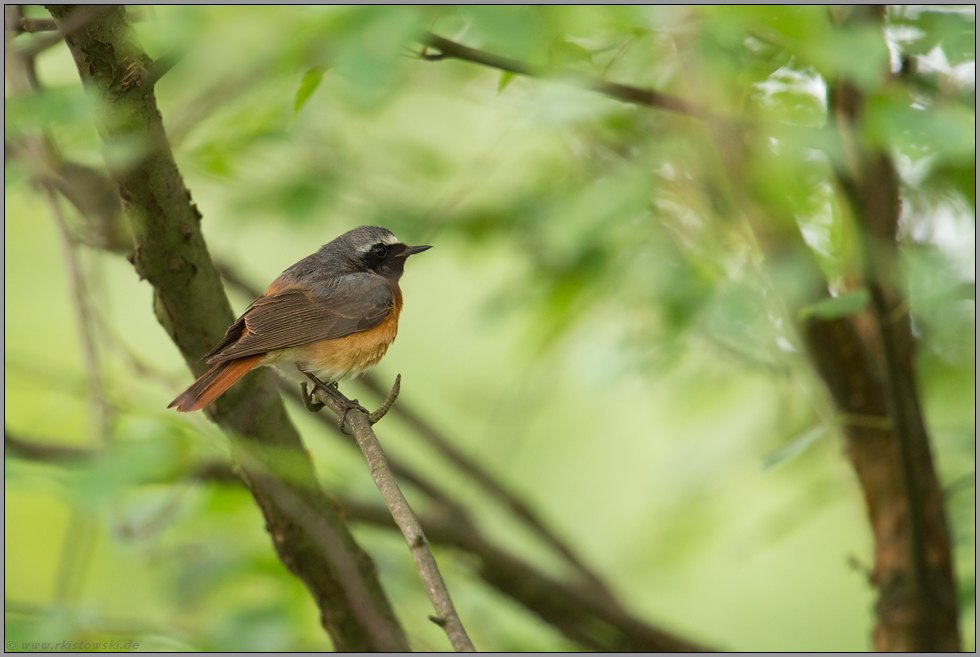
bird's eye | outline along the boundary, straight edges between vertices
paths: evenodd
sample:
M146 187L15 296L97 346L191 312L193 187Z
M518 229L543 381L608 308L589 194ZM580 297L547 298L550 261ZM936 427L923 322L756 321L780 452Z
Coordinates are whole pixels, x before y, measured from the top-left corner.
M388 252L388 248L382 244L375 244L371 249L371 254L376 257L380 259L385 258Z

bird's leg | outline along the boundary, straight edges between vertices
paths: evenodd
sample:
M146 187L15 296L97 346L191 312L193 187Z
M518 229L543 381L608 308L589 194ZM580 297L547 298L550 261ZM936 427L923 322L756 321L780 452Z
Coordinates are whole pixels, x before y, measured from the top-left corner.
M319 388L334 399L342 408L339 423L339 427L343 432L343 428L347 412L351 410L358 410L370 415L370 412L360 404L357 399L351 400L342 394L337 387L336 383L329 385L324 383L311 373L301 370L313 382L315 386Z

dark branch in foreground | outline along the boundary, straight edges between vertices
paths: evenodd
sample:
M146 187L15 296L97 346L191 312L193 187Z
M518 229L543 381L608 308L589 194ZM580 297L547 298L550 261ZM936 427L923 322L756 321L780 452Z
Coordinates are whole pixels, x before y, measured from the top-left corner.
M584 648L605 652L618 651L659 652L709 651L707 647L690 642L653 627L632 616L616 603L598 598L580 586L555 579L497 546L482 533L464 510L462 515L446 514L441 507L418 519L426 536L434 543L458 549L479 558L477 573L485 582L521 604ZM65 449L35 439L15 438L7 433L5 437L9 452L27 460L60 462L66 465L80 462L102 451ZM169 483L180 479L224 485L242 485L241 478L227 462L206 462L193 466L190 470L172 473L150 483ZM387 507L343 497L339 504L349 520L397 531L398 527ZM294 500L284 499L277 488L270 492L297 514L298 520L312 528L318 521L305 515ZM440 626L446 625L441 617L433 617ZM321 536L317 540L328 544L330 539ZM327 530L313 528L310 532L319 533ZM336 429L336 425L328 420L328 425Z
M813 323L807 328L815 361L839 408L852 413L863 402L875 416L888 419L885 427L876 431L846 426L850 456L862 484L875 538L875 564L871 580L879 590L878 621L874 631L874 648L883 651L956 651L960 649L957 596L942 491L935 468L915 377L915 343L908 304L899 279L898 229L901 206L899 175L888 153L867 148L859 139L865 100L861 92L844 79L829 85L836 127L848 151L847 164L835 172L860 232L864 280L871 300L863 316ZM849 364L849 371L861 374L844 377L834 372Z
M382 418L396 398L401 379L400 374L383 406L371 414L343 405L319 386L314 389L313 393L323 405L329 406L344 421L345 417L367 462L373 479L385 502L392 517L406 540L427 593L437 613L438 625L443 628L455 652L475 652L474 648L458 616L421 525L397 484L380 443L372 428L372 424Z
M462 45L426 31L419 39L424 46L439 49L439 54L430 54L424 50L421 54L422 58L431 61L453 58L528 77L563 81L626 102L664 110L696 118L708 118L709 114L705 109L691 102L675 96L651 90L611 82L576 72L551 69L536 69L521 61L489 53Z
M142 160L124 165L106 162L126 207L136 243L132 261L138 275L152 285L156 316L182 353L190 369L199 376L207 366L199 360L222 335L234 317L200 230L201 216L184 185L166 137L152 88L140 84L151 61L137 43L121 6L101 8L48 6L77 64L83 83L97 90L111 110L102 117L97 128L108 151L117 143L145 144ZM334 502L320 490L312 463L273 386L263 373L255 373L224 395L209 410L210 416L232 437L233 457L243 465L237 470L263 512L269 533L282 563L307 586L321 611L321 621L338 650L365 651L395 647L406 651L408 643L381 588L371 558L356 545ZM271 472L338 534L345 555L325 554L323 542L279 503L285 498L260 484ZM353 561L376 613L386 623L387 631L378 635L373 621L348 597L350 588L337 570L348 558ZM67 28L78 12L98 15L72 31ZM258 472L248 466L256 461L266 467Z
M96 456L100 453L98 450L57 445L54 441L37 441L24 439L12 433L5 426L4 435L4 451L28 460L44 462L72 461L87 460Z
M901 274L898 228L903 206L899 175L891 154L864 139L867 100L860 88L845 78L828 83L829 114L843 148L844 162L835 166L836 180L857 229L861 275L870 297L868 308L857 314L831 320L810 320L805 327L810 354L840 411L853 415L864 414L888 420L877 428L848 425L844 431L849 455L863 489L873 534L875 562L870 578L879 593L873 643L878 651L951 652L960 650L957 595L942 489L934 465L928 433L920 404L915 373L915 337ZM882 27L883 9L863 7L850 11L846 21Z

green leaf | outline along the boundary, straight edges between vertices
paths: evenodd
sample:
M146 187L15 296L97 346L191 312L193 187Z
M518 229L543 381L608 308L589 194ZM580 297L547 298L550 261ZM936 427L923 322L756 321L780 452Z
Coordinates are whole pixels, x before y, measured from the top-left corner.
M588 50L577 44L562 38L558 38L552 43L551 54L551 60L552 66L558 68L587 69L592 67L593 63L593 59L592 55Z
M868 290L860 289L827 299L803 308L800 312L800 320L806 320L813 317L826 320L840 318L854 314L864 309L870 300Z
M303 106L311 96L320 84L327 69L321 66L314 66L308 70L304 74L296 94L293 117L295 119Z
M515 74L509 71L504 71L501 75L500 79L498 83L497 94L500 95L509 84L515 76Z

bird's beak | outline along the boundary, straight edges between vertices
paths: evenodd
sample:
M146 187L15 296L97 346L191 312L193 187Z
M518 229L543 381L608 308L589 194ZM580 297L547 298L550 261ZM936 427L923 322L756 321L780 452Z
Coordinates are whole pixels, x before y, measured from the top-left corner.
M411 255L417 254L432 248L431 245L422 245L418 246L413 246L405 248L402 252L397 255L403 257L407 257Z

